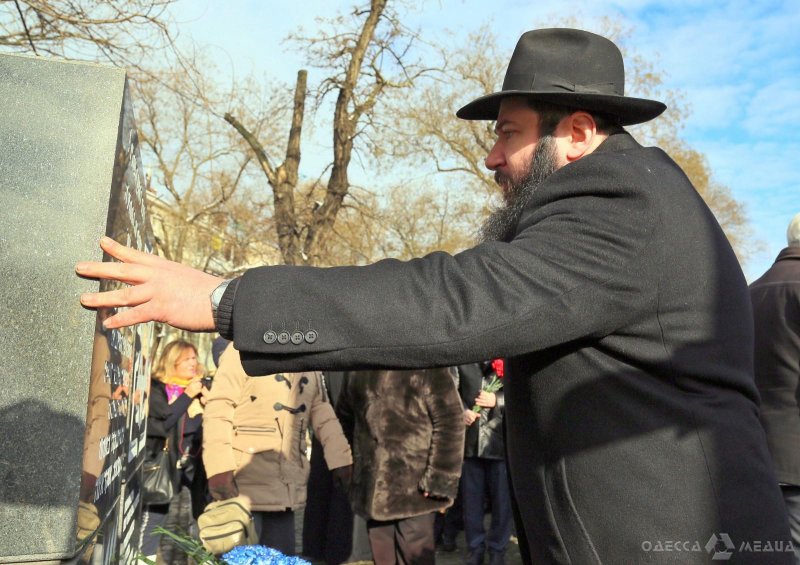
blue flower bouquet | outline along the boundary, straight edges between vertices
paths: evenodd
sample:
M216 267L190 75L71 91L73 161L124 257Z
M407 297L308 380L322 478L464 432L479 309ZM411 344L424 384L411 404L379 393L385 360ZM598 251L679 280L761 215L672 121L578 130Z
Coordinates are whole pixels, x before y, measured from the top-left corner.
M287 556L275 549L260 545L249 545L247 546L239 546L222 555L222 559L226 565L311 565L307 560L294 556Z

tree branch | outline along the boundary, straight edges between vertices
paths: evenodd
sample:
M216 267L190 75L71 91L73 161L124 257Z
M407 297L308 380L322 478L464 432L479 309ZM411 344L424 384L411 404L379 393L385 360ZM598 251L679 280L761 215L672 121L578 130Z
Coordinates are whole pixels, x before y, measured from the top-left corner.
M255 154L257 160L267 178L270 185L274 186L278 184L278 179L277 174L270 161L263 146L258 140L245 126L229 113L225 113L224 116L225 121L232 125L248 144Z
M34 44L28 27L20 6L18 0L14 0L14 2L24 29L25 35L32 50L33 50L34 54L38 56L38 53Z

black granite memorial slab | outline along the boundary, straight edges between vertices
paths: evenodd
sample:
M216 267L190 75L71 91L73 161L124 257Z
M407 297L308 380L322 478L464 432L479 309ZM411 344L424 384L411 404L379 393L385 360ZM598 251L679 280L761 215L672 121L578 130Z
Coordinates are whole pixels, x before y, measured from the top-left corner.
M74 276L74 264L83 259L101 260L97 242L102 233L141 250L152 250L152 234L145 210L143 176L125 71L97 65L71 63L0 54L0 266L4 272L0 284L0 458L0 563L71 561L99 563L133 562L137 551L140 505L139 489L145 432L145 412L152 324L124 330L103 331L101 320L111 312L91 312L79 306L80 293L97 290L99 283Z

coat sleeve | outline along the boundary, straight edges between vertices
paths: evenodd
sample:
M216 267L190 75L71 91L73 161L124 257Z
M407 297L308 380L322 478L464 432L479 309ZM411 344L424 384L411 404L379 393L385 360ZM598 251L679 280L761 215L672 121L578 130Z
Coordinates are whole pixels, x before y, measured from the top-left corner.
M167 438L167 432L164 423L169 414L169 407L166 396L161 386L153 379L150 384L148 401L147 428L147 436L152 437Z
M456 497L463 459L465 427L463 421L461 401L454 383L447 369L426 370L427 386L424 397L432 425L431 442L426 470L419 484L420 490L436 496L452 500Z
M312 427L315 435L323 447L324 457L328 467L331 470L352 464L352 457L350 445L345 437L342 427L331 404L325 399L324 386L320 372L311 376L317 381L317 392L313 401L310 415Z
M241 365L238 353L231 344L220 358L220 362L203 414L203 460L208 478L226 471L235 471L236 467L232 444L235 409L240 400L247 377Z
M169 412L167 417L163 423L165 430L169 430L177 424L181 416L185 414L192 403L193 399L183 392L172 404L169 405Z
M537 193L538 200L522 213L516 237L510 242L486 242L454 256L439 252L405 262L389 259L367 266L326 268L275 266L249 270L240 280L235 295L232 319L234 339L248 374L262 374L287 370L439 367L519 355L582 339L600 338L632 322L656 302L657 275L651 264L658 259L656 203L647 188L654 183L653 172L634 165L624 156L606 156L598 163L591 155L554 172ZM301 343L270 339L271 332L280 332L282 327L298 327L309 330Z

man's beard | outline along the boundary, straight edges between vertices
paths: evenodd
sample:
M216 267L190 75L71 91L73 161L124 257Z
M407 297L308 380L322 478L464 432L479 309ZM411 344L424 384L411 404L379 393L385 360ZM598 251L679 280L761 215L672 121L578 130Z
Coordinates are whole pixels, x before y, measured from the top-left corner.
M500 185L505 181L509 183L505 196L505 203L490 214L481 226L479 233L479 241L501 241L508 242L513 239L521 214L542 182L559 168L555 138L549 134L540 138L532 156L527 175L520 179L509 178L497 172L494 177Z

